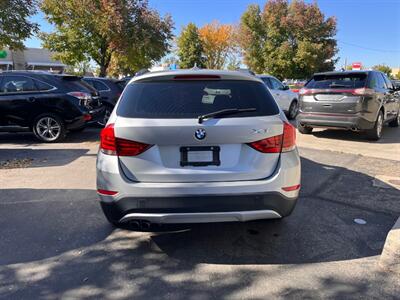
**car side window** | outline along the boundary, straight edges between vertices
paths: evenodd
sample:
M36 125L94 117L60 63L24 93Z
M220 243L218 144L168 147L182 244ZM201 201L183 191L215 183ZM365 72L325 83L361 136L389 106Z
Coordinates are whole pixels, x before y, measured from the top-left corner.
M37 91L37 87L32 79L24 76L4 76L2 83L1 81L0 89L0 93L15 93L20 92Z
M35 84L38 90L41 91L47 91L53 89L54 87L48 84L41 81L35 80Z
M103 83L103 82L96 80L94 80L93 83L94 88L98 91L105 91L109 90L108 86Z
M375 75L377 78L377 88L380 89L387 89L386 84L383 77L380 73L375 73Z
M270 81L269 78L265 77L260 78L262 79L262 80L266 85L269 89L272 89L272 86Z
M381 89L386 89L386 85L385 81L380 73L371 73L372 76L370 80L370 87L374 89L378 89L383 90Z
M373 89L378 88L377 77L375 73L370 73L369 78L369 82L368 86Z
M271 82L272 88L272 89L277 90L283 90L283 84L276 79L274 78L269 78Z

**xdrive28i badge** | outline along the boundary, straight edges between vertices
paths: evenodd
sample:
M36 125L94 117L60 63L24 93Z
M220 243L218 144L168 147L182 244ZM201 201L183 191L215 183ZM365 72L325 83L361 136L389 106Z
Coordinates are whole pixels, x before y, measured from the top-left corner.
M196 130L194 135L196 139L201 140L203 140L206 136L206 131L204 129L200 128Z

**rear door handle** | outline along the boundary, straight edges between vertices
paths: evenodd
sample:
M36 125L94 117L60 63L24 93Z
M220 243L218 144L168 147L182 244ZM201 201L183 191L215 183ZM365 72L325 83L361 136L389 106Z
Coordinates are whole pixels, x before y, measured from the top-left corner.
M28 102L32 102L30 103L35 102L36 98L35 100L35 97L29 97L28 100Z

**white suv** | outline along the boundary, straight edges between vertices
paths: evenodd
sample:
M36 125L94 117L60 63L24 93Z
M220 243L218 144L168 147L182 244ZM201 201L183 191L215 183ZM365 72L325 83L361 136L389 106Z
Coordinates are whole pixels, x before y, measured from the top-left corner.
M299 107L298 94L290 90L288 86L284 84L276 78L270 75L257 75L267 86L271 92L278 104L281 108L287 115L289 119L295 119L299 111Z
M267 88L260 79L240 72L201 70L180 70L147 74L133 78L126 87L107 124L101 133L101 142L97 162L97 187L104 213L110 222L116 225L126 222L185 223L244 221L259 219L279 218L289 215L294 208L300 187L300 159L295 143L295 130L278 107Z

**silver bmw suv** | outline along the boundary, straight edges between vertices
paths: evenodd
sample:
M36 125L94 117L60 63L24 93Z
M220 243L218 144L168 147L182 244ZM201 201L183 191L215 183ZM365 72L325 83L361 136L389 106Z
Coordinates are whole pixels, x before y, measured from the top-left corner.
M253 76L239 72L203 70L180 70L146 74L132 79L126 87L107 124L101 133L101 141L97 161L97 189L105 215L112 224L117 225L127 222L166 223L192 223L242 221L287 217L294 208L300 189L300 159L295 143L295 128L288 121L261 80Z

